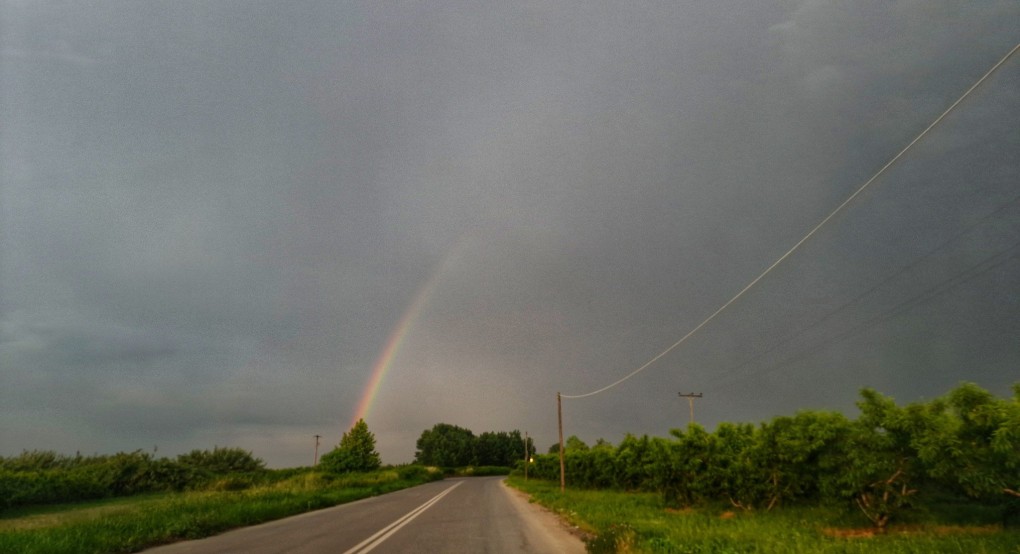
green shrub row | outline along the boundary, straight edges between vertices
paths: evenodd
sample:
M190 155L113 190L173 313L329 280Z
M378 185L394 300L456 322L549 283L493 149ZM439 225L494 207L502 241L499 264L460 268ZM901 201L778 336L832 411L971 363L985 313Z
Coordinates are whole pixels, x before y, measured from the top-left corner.
M446 423L439 423L424 431L416 443L415 463L450 468L466 468L470 466L510 467L525 456L525 448L529 454L535 453L533 441L522 436L519 430L508 432L485 432L477 436L469 429Z
M0 459L0 509L31 504L70 502L145 493L201 489L224 490L239 490L272 478L273 472L265 471L263 462L242 449L218 447L211 451L196 450L173 459L159 458L140 451L110 455L84 456L67 456L47 451L27 451L18 456Z
M1014 386L1014 398L1000 400L973 384L963 384L942 398L903 406L867 388L858 403L861 414L854 421L836 412L802 412L790 417L778 417L761 425L722 423L711 433L697 425L671 432L672 438L626 437L616 448L606 443L590 448L565 448L564 457L566 483L572 487L660 492L668 506L679 508L720 501L742 510L770 509L785 504L803 502L841 502L861 511L879 529L906 509L945 499L964 498L1014 510L1020 496L1020 384ZM536 455L528 471L534 477L559 480L559 454Z
M0 533L0 552L26 554L76 554L94 552L133 552L183 539L196 539L229 529L258 523L390 492L442 478L441 472L418 466L401 466L372 472L337 474L305 468L263 471L260 475L265 481L240 492L187 492L134 501L120 501L122 509L108 512L102 517L74 517L74 509L54 511L49 523L43 526L10 527ZM224 478L228 481L246 474L236 473Z

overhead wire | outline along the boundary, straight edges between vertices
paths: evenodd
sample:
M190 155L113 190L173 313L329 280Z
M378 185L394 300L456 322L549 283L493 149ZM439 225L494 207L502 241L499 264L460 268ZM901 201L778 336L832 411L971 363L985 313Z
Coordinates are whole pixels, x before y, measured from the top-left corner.
M811 346L770 366L765 370L755 375L767 375L781 365L786 365L804 358L823 349L833 343L845 340L903 313L910 309L940 296L954 288L971 281L1019 257L1018 249L1020 242L1015 242L1010 246L991 255L964 270L893 306L865 320L850 328ZM720 382L716 388L724 384ZM732 378L727 382L732 382Z
M843 311L863 300L903 274L916 268L939 252L945 249L962 237L983 225L1020 201L1020 196L1016 196L1011 200L1003 204L976 222L960 231L908 264L883 279L856 296L831 310L759 353L715 376L732 382L732 376L742 369L760 360L765 356L794 341L809 331L819 329L821 325Z
M946 117L1001 66L1020 49L1020 43L1018 43L919 134L814 227L802 238L735 295L690 331L667 348L637 368L621 378L601 388L587 393L572 395L560 394L563 399L580 399L596 395L618 386L646 369L681 345L734 303L766 276L789 257L862 193Z

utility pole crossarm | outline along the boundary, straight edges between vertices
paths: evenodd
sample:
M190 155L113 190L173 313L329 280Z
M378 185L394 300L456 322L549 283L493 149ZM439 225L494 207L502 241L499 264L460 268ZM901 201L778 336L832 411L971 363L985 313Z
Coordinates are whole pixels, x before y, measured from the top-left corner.
M694 417L694 407L693 400L696 398L702 398L704 393L691 393L678 393L678 396L687 398L689 403L690 409L690 423L692 424L695 422Z

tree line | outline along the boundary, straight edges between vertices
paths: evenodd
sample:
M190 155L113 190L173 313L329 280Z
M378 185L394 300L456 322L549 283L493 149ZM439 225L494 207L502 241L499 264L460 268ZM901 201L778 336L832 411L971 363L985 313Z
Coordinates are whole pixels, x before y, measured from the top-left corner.
M151 453L139 451L109 455L69 456L50 451L26 451L16 457L0 458L0 510L23 505L81 501L146 493L194 490L238 490L284 478L310 469L267 470L263 460L240 448L216 447L212 450L196 450L171 458L157 458ZM426 465L453 468L471 466L499 466L506 471L524 457L525 445L519 431L483 433L476 437L470 430L442 423L423 433L417 444L416 465L398 468L402 474L412 475ZM376 448L376 438L361 418L342 437L339 443L321 457L315 469L330 474L340 474L375 471L382 467L381 457ZM528 452L534 454L534 444L528 440Z
M528 437L527 442L518 429L508 432L484 432L477 436L469 429L446 423L439 423L424 431L416 443L415 463L424 465L450 468L472 466L487 466L512 467L516 464L523 463L526 451L531 457L535 452L533 441Z
M860 511L880 530L905 510L949 502L970 502L1003 509L1004 517L1020 520L1020 383L1014 385L1012 398L998 398L974 384L965 383L934 400L901 405L872 389L864 389L857 404L860 414L854 419L833 411L803 411L759 424L721 423L712 433L697 424L671 431L670 438L628 435L616 446L602 440L590 447L575 436L567 439L564 450L567 483L572 487L658 492L669 507L688 507L720 501L742 510L769 510L795 503L839 502ZM245 488L295 470L266 470L264 462L241 448L198 449L170 460L139 451L99 456L67 456L45 451L27 451L18 456L0 459L0 509L18 505L84 500L149 492ZM472 466L523 467L526 452L531 476L559 480L559 444L544 455L536 455L533 442L518 431L474 433L456 425L440 423L424 431L416 443L415 464L451 468ZM320 461L317 469L332 473L371 471L382 467L374 437L360 419Z
M894 400L871 389L861 390L856 420L835 411L806 411L758 424L722 423L712 433L697 424L671 431L670 439L628 435L615 447L603 441L590 448L574 436L564 446L567 486L586 488L610 488L661 493L667 506L680 508L721 501L741 510L769 510L791 503L838 502L860 511L880 530L905 510L935 503L968 502L1003 508L1005 519L1020 518L1020 383L1013 386L1013 398L1001 399L973 384L962 384L941 398L899 406ZM537 456L530 470L533 476L558 480L560 468L558 452Z
M146 493L207 489L246 488L266 472L264 462L241 448L216 447L212 450L196 450L171 458L156 458L153 454L140 451L110 455L70 456L48 451L26 451L19 455L0 459L0 509L21 505L79 501Z

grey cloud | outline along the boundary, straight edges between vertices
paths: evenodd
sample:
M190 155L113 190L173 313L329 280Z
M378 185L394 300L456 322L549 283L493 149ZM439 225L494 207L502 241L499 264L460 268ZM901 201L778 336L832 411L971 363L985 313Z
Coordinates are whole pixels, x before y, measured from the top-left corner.
M278 465L308 463L312 434L343 433L387 341L425 285L433 284L389 365L368 420L388 463L409 460L417 433L441 420L484 431L525 428L542 444L554 440L554 392L583 393L617 379L677 340L755 277L932 120L1015 42L1016 3L888 2L845 3L822 1L644 5L525 3L496 9L478 4L386 5L108 2L76 5L3 2L3 92L0 179L0 402L13 413L0 438L0 455L28 448L135 449L158 445L166 454L235 441ZM869 384L901 397L939 393L963 378L1002 391L1013 375L1017 268L1008 250L1016 240L1015 209L1017 73L1015 59L874 188L743 299L677 351L614 391L566 406L571 435L616 440L626 432L662 434L685 421L676 390L705 390L701 421L753 420L809 406L851 410L856 389ZM1006 261L987 270L979 263L1000 253Z

